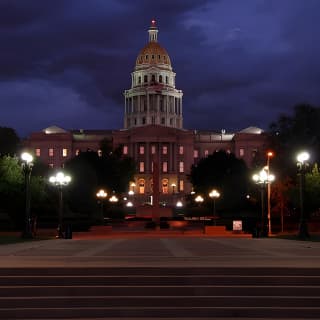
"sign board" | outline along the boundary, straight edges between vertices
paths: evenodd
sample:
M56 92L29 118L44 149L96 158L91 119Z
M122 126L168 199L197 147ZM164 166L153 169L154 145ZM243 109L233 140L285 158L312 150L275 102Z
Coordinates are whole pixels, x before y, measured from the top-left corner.
M233 223L233 231L242 231L242 220L234 220Z

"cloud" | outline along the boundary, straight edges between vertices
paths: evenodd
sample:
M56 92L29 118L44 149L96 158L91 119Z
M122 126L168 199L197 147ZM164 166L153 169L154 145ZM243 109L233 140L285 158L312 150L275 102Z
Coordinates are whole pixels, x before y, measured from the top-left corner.
M211 128L240 129L254 124L266 128L279 114L290 110L294 104L303 101L318 105L320 98L318 87L320 79L320 44L316 38L320 25L320 4L318 0L262 0L250 1L228 0L219 1L165 0L154 2L146 0L75 0L37 1L1 0L0 5L0 40L2 44L0 55L0 85L1 121L9 123L20 132L29 132L39 128L38 124L56 120L63 127L88 127L121 128L123 115L123 91L130 88L131 76L138 53L148 40L147 30L151 19L156 18L159 28L159 42L169 53L177 79L177 88L184 90L184 116L186 127L195 128ZM30 118L27 124L11 111L22 105L28 110ZM73 112L77 115L76 120L72 121Z

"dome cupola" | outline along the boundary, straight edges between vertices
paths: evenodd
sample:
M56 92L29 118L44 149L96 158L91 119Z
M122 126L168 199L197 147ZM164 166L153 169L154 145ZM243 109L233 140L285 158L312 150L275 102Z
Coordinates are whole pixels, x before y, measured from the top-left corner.
M131 88L124 91L125 101L125 109L124 128L129 129L129 128L152 125L156 125L174 128L182 129L183 122L182 111L182 99L183 93L175 87L175 74L172 69L170 58L167 52L158 42L158 31L155 20L152 21L148 31L149 37L149 42L140 51L137 58L134 70L131 74Z
M152 19L151 25L148 31L149 35L149 42L140 52L136 60L136 69L138 68L148 67L151 65L161 65L165 68L169 68L171 71L171 63L170 58L166 50L159 44L157 40L158 30L156 26L156 21Z

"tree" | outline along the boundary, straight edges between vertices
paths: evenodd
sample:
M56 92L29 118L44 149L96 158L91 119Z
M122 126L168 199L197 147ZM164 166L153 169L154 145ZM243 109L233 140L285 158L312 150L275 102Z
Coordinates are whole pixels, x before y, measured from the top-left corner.
M200 160L197 165L193 165L191 169L190 180L193 185L195 191L203 194L207 196L212 189L218 189L222 197L219 200L219 207L227 209L236 209L238 210L245 205L249 179L249 172L244 161L240 159L236 158L234 154L223 151L215 152L207 157Z
M0 209L4 211L9 215L16 227L21 228L24 222L25 204L25 190L24 177L21 165L17 157L5 156L0 157ZM43 177L31 175L30 193L31 193L31 214L37 215L41 213L47 202L46 182Z
M0 156L7 155L13 156L17 153L20 141L20 140L16 133L14 129L5 127L0 127Z
M320 109L307 104L301 104L294 107L294 111L292 116L285 115L281 115L278 120L270 125L272 137L272 144L277 156L273 159L273 165L278 171L276 177L288 175L292 177L296 174L296 154L302 150L308 150L312 155L313 161L318 162L320 159L319 145L320 147Z
M299 209L299 187L297 177L297 173L296 158L297 154L303 150L308 151L311 155L311 162L319 162L320 158L320 125L320 108L315 107L308 104L300 104L295 106L292 115L281 115L278 120L270 125L272 136L272 148L275 150L276 156L272 161L272 171L276 174L277 180L282 186L276 189L277 193L276 198L281 200L283 207L282 212L289 211L291 205ZM319 195L317 183L318 179L317 167L312 173L306 175L305 212L316 209Z
M117 193L122 193L128 190L129 181L132 180L135 170L135 164L132 159L121 155L120 149L112 150L108 145L103 148L102 155L99 156L98 153L92 151L82 152L76 157L68 161L65 166L66 170L68 170L73 179L68 190L71 209L78 212L83 211L90 213L95 209L96 203L95 195L99 188L105 188L110 194L113 190Z
M320 204L320 172L317 163L315 163L313 167L309 173L306 173L305 180L305 186L304 201L305 205L306 213L309 214L318 210L319 210Z

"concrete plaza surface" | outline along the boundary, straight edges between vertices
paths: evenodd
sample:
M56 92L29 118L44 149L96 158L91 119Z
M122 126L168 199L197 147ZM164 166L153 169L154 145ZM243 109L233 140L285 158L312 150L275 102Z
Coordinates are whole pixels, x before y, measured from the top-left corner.
M142 235L123 235L100 239L57 239L25 242L0 246L0 268L19 267L113 267L117 266L122 267L209 267L274 267L299 268L320 268L320 242L286 240L274 238L245 238L201 237L171 237L164 234L151 237L146 237Z
M0 319L14 320L107 319L127 320L144 319L162 320L179 319L197 320L248 319L252 320L305 319L320 319L320 242L286 240L274 238L262 238L190 236L156 232L144 233L113 234L104 238L76 237L72 239L57 239L19 243L0 246Z

